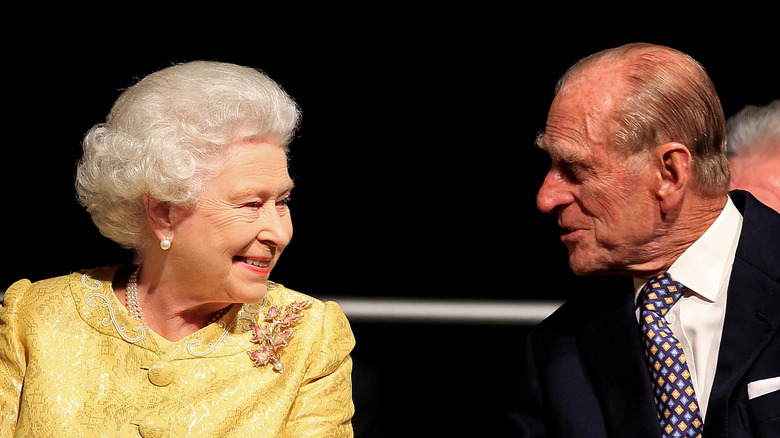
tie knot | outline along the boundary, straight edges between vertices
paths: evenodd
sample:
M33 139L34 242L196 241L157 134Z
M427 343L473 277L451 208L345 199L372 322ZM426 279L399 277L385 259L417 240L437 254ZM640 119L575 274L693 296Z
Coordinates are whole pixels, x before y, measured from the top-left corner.
M645 286L645 295L643 305L646 310L660 313L661 316L665 315L668 311L682 294L684 286L673 279L667 271L650 280Z

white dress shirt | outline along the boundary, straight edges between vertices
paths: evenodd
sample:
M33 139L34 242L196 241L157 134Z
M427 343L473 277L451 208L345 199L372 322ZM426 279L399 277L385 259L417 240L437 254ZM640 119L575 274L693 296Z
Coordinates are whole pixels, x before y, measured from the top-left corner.
M719 216L706 232L685 251L672 265L669 269L671 276L686 287L683 295L665 316L668 325L681 343L685 354L703 420L705 416L716 369L725 313L729 280L743 221L742 216L730 199ZM637 298L647 279L633 279L636 288Z

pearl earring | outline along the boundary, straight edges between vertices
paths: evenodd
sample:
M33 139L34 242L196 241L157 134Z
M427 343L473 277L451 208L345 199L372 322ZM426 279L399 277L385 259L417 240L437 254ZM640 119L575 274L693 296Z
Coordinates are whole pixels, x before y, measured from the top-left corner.
M160 246L162 250L166 251L166 250L170 249L171 245L172 245L171 241L167 235L160 243Z

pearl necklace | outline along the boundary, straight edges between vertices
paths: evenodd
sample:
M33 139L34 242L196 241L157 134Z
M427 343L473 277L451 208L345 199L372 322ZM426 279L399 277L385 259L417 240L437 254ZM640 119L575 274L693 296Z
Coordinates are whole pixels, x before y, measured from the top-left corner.
M126 306L132 318L137 320L146 326L145 319L138 298L137 279L141 266L139 265L129 278L126 289ZM217 321L229 311L232 306L232 304L221 309L215 313L205 326L207 326Z
M132 274L128 280L126 291L126 305L131 316L135 319L139 321L144 325L146 324L142 310L138 299L137 288L137 277L141 267L140 264L137 269Z

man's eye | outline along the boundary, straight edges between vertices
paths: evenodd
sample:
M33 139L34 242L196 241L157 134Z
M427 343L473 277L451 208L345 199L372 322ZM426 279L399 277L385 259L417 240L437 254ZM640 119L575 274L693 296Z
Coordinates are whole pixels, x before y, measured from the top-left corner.
M574 164L569 164L562 167L564 174L569 178L573 180L577 180L581 179L584 170L581 166Z
M291 198L290 197L286 197L278 200L276 204L278 208L286 208L288 207L291 200Z

